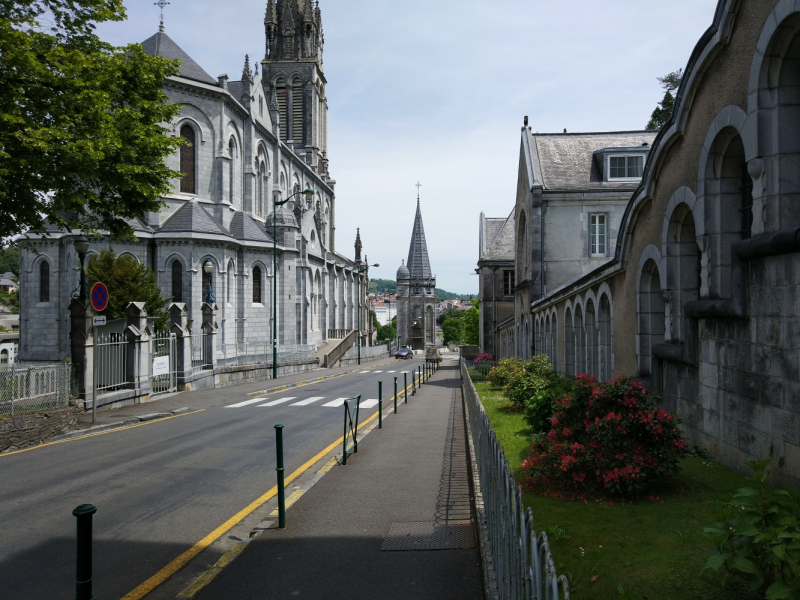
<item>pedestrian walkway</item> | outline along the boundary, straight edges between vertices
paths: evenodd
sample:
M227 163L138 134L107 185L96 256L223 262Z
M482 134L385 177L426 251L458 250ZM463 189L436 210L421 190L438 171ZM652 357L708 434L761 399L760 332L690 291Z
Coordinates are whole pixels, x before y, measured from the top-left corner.
M458 366L448 365L441 368L408 402L398 404L398 414L385 416L382 429L375 429L359 443L357 454L349 455L346 466L336 465L288 509L286 530L268 529L252 541L243 552L194 597L201 600L232 598L239 600L274 598L343 599L474 600L483 599L481 564L475 536Z

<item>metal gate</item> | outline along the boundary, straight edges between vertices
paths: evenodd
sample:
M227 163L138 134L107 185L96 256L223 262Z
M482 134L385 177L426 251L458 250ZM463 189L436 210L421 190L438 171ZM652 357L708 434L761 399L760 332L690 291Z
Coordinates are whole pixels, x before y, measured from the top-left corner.
M176 338L175 334L164 332L156 332L151 336L150 347L150 396L177 391L177 365Z

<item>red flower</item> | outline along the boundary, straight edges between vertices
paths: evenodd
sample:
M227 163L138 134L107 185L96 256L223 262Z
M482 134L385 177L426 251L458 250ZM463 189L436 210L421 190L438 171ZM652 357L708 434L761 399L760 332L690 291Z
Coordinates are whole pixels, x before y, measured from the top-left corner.
M572 435L572 431L569 429L565 427L562 431L562 435L563 435L566 437Z

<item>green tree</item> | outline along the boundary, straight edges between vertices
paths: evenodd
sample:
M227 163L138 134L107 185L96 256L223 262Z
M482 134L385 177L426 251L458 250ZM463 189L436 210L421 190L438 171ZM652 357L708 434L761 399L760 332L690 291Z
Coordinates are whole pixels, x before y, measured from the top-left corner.
M674 107L675 96L672 94L677 91L680 85L684 71L680 68L679 70L668 74L663 77L658 77L658 80L665 91L664 97L653 112L649 121L646 127L649 130L658 130L662 128L671 117Z
M442 312L437 319L437 322L440 326L443 325L444 321L448 319L462 319L464 316L466 311L455 308L451 308Z
M374 310L370 310L371 316L372 317L373 329L378 330L381 326L381 325L378 320L376 314Z
M446 345L453 341L461 341L463 334L463 319L446 319L442 325L443 337L443 343Z
M139 44L118 48L101 41L94 32L96 23L126 19L122 0L3 0L0 4L0 213L0 239L27 231L43 233L47 221L63 229L105 230L115 237L131 237L132 229L126 220L160 208L158 197L171 191L170 179L180 175L166 167L164 159L181 145L181 137L170 137L164 125L179 113L180 105L170 104L162 89L164 78L178 73L179 62L147 55Z
M169 299L164 298L156 282L155 273L130 255L117 256L111 248L91 257L86 269L89 286L96 282L103 282L109 290L109 303L103 314L110 319L126 317L126 309L129 302L145 302L148 316L157 318L156 327L162 329L168 326L168 315L164 307Z
M0 249L0 274L7 272L12 272L19 276L19 249L13 246L11 246L5 249Z
M472 307L466 311L463 320L464 325L463 338L465 344L470 345L479 345L479 302L476 300L472 300Z

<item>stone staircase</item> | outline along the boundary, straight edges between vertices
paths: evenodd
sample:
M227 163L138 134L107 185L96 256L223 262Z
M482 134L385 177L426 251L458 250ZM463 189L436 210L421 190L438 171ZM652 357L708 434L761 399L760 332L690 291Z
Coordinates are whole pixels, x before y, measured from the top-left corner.
M357 330L351 329L330 329L328 336L328 341L319 348L317 352L320 368L332 368L337 365L341 358L350 347L356 342L358 335Z

